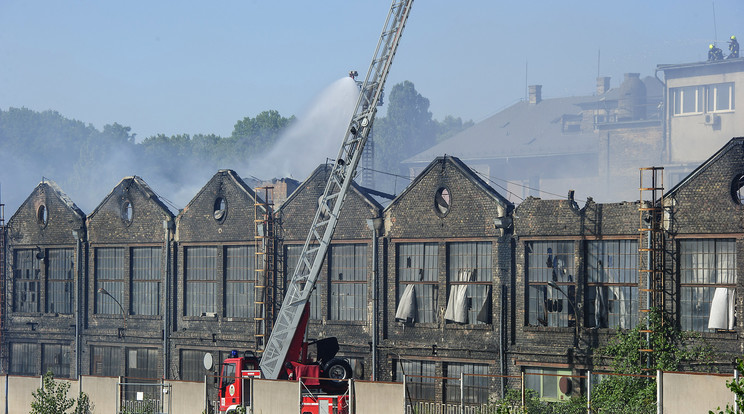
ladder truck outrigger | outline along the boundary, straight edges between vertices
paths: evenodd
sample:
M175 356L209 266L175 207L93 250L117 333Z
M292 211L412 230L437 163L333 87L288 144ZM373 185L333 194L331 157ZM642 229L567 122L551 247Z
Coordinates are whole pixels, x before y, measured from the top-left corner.
M284 299L260 359L248 351L241 357L236 351L222 363L218 392L220 413L237 412L238 408L247 404L244 378L288 379L301 380L305 386L326 391L323 395L303 397L302 413L323 414L335 413L342 414L348 413L348 396L345 392L346 384L352 373L348 361L334 357L339 349L337 338L327 338L311 343L305 342L305 333L309 316L309 299L320 273L321 267L333 235L349 187L353 181L383 93L383 88L414 0L394 0L389 12L373 58L365 79L360 86L361 91L343 141L322 195L297 265L287 285ZM317 361L308 360L308 345L318 344ZM350 76L355 77L357 72L351 71Z

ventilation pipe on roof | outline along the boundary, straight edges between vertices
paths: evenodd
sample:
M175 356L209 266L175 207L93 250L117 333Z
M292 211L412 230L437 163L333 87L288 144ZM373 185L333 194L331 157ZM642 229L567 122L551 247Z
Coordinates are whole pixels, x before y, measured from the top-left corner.
M542 85L530 85L529 88L529 103L532 104L536 104L540 103L542 99L541 96L541 91Z

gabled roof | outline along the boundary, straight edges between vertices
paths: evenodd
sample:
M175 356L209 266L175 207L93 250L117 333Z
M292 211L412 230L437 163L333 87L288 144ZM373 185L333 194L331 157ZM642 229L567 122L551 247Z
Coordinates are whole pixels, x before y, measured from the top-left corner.
M713 164L715 163L736 145L744 145L744 137L733 137L730 141L704 162L701 164L683 179L663 195L665 198L673 195L676 193L689 182L709 168Z
M581 115L581 109L578 105L591 99L591 97L568 97L564 98L545 99L534 105L524 101L517 103L464 131L402 162L405 163L422 163L442 154L451 154L463 159L470 160L595 153L598 149L596 134L583 132L564 133L562 120L565 115Z
M291 203L291 201L297 197L301 190L305 188L307 184L312 182L317 179L327 181L328 176L332 168L332 165L326 163L320 165L311 173L309 177L304 180L291 195L287 198L279 209L280 210ZM370 195L363 187L359 186L356 182L352 181L350 186L350 190L358 194L363 199L373 208L380 210L382 210L382 205Z
M219 176L226 177L228 180L233 181L237 188L257 202L262 204L265 202L255 192L234 170L228 169L222 169L213 175L213 176L197 193L190 201L184 209L184 211L188 210L191 206L201 195L207 188L209 183L214 180ZM264 206L260 206L261 209L265 210Z
M97 213L116 192L118 188L122 187L139 189L145 197L151 200L163 210L173 217L173 214L168 207L140 176L130 176L122 179L111 191L88 217L88 221L97 214Z
M35 192L41 187L45 186L52 190L52 191L63 204L74 214L83 219L85 218L85 214L72 200L66 193L64 193L57 183L52 180L45 178L37 185L31 193L16 211L10 219L12 221L16 214L28 203Z
M511 202L500 194L483 180L471 169L462 161L458 158L453 156L446 155L444 156L436 157L406 188L403 192L394 199L384 210L387 211L397 204L434 168L439 166L443 163L449 163L461 172L464 176L469 178L472 182L486 194L496 201L505 206L507 211L513 210L514 206Z

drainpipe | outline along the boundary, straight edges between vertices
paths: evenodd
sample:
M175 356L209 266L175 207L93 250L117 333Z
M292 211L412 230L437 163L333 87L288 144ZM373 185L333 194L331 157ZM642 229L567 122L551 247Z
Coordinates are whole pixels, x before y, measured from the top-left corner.
M170 248L170 233L172 224L171 220L163 220L164 238L164 260L165 262L163 268L163 314L163 379L168 379L169 353L169 346L168 342L169 334L169 301Z
M373 291L372 296L373 308L373 312L372 346L372 379L373 381L377 380L377 358L378 314L378 238L378 234L382 226L383 220L381 217L371 219L367 219L366 222L368 227L372 232L372 267L372 279Z
M75 323L75 374L74 378L79 380L80 376L81 347L80 332L80 325L81 321L80 314L80 288L81 266L81 241L80 234L77 230L73 230L72 235L76 242L75 251L75 273L74 287L75 295L74 299L75 309L74 313Z

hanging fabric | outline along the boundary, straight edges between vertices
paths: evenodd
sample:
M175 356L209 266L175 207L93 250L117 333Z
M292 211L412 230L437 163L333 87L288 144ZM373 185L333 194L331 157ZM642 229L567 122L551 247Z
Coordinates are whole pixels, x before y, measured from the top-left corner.
M463 324L468 322L466 293L468 286L464 284L460 284L456 285L451 285L447 308L444 317L447 320ZM469 281L473 271L460 270L458 277L458 282L465 282Z
M417 311L417 304L414 284L407 284L401 297L395 316L396 321L407 323L411 323L415 322Z

